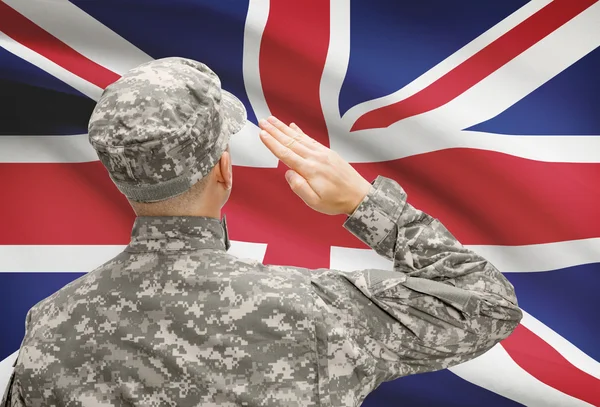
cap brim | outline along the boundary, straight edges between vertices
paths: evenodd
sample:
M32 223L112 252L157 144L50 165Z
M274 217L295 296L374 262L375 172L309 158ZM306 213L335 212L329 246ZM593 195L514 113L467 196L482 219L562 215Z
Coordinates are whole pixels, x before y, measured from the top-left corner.
M232 94L222 89L221 112L223 119L223 131L226 132L230 135L237 133L245 126L247 119L247 112L242 102Z

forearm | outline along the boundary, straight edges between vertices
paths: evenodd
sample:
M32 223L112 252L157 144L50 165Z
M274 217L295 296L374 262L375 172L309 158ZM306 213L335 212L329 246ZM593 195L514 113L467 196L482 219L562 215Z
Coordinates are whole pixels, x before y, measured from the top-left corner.
M480 312L491 313L501 319L510 320L520 320L522 314L518 308L513 286L490 262L465 247L437 220L407 203L405 191L394 181L383 177L378 177L369 193L353 214L349 217L344 226L381 255L393 261L395 270L406 274L408 280L403 284L410 289L435 296L460 308L459 303L478 308ZM442 283L449 287L442 287L423 281L424 279Z

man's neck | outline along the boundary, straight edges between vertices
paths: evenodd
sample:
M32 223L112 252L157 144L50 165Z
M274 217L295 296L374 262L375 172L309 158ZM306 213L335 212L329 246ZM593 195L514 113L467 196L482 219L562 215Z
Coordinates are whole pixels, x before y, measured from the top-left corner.
M184 217L205 217L221 219L221 212L220 208L215 208L215 206L208 206L198 205L193 208L176 208L160 205L132 203L132 206L137 216L152 217L161 216Z
M160 216L165 217L171 216L172 217L205 217L210 218L221 219L221 211L217 210L218 211L188 211L174 212L164 211L141 211L135 214L139 217L156 217Z

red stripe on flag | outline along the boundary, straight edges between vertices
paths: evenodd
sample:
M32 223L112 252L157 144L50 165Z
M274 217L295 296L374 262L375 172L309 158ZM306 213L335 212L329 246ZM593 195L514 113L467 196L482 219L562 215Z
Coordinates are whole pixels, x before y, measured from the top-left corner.
M329 145L327 131L320 101L320 84L329 45L329 2L318 0L299 2L292 2L284 0L275 0L270 2L269 17L262 37L259 63L262 86L267 103L272 113L286 123L295 122L325 145Z
M48 245L79 244L83 245L104 244L128 244L134 214L125 199L115 187L101 163L97 162L62 164L0 164L0 177L3 181L3 198L0 202L0 245L24 245L35 244Z
M435 152L384 163L355 165L369 180L380 174L397 179L409 194L409 202L440 219L457 238L466 244L521 245L588 238L600 236L600 190L593 187L600 176L600 164L572 164L539 162L481 150L454 149ZM122 244L127 242L133 214L99 162L71 164L0 164L0 177L3 181L3 198L0 202L0 244ZM269 249L276 253L281 263L310 267L327 267L330 246L365 247L341 227L345 217L330 217L313 212L291 192L283 176L283 169L235 167L232 197L226 207L232 239L269 243ZM312 256L314 250L321 255Z
M503 341L502 345L517 364L534 377L544 383L564 393L596 406L600 406L600 380L575 367L551 346L522 325L519 325L512 335Z
M354 165L369 181L380 174L397 180L407 191L411 203L420 209L438 218L465 244L506 245L526 245L587 238L600 236L600 190L596 187L600 174L600 163L558 163L534 161L490 151L466 149L449 149L387 162L359 164Z
M352 127L352 131L374 128L384 128L405 118L417 115L438 108L454 99L466 91L573 18L599 0L554 0L537 12L428 86L417 93L401 101L373 110L359 117Z
M320 99L320 84L329 45L329 2L318 0L295 2L284 0L271 0L269 7L269 17L262 37L259 64L262 86L271 113L287 123L294 121L324 145L329 145L328 135ZM272 207L269 211L279 213L273 222L267 216L260 219L261 225L254 224L254 219L247 219L243 216L231 216L246 227L253 233L243 235L254 241L259 235L271 242L264 257L267 264L303 264L309 266L329 266L330 251L326 235L315 236L315 225L329 225L328 230L334 230L332 220L316 215L296 204L296 200L288 190L287 184L280 183L286 169L280 166L277 170L257 171L246 169L235 174L255 187L259 184L265 184L265 179L271 179L281 192L261 191L268 195L258 196L259 201L269 195L280 203L293 202L291 207ZM298 233L297 238L289 238L287 228L291 228ZM255 190L245 190L249 196L255 196ZM261 230L269 230L271 236L267 237ZM254 173L261 173L261 178L252 178ZM270 207L273 201L260 203ZM232 203L232 208L238 208Z
M0 1L0 31L26 47L50 60L63 68L103 89L118 79L119 75L98 64L84 56L53 36L13 9L5 3Z

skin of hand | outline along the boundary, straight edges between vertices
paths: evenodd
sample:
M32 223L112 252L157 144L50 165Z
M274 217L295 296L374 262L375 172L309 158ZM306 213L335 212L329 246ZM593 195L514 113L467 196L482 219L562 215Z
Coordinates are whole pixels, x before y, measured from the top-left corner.
M324 146L304 133L300 128L293 123L289 126L272 116L265 120L259 120L260 132L260 139L275 156L290 168L285 175L287 181L293 191L310 207L314 210L329 215L335 215L342 214L351 215L370 190L371 184L335 152Z

